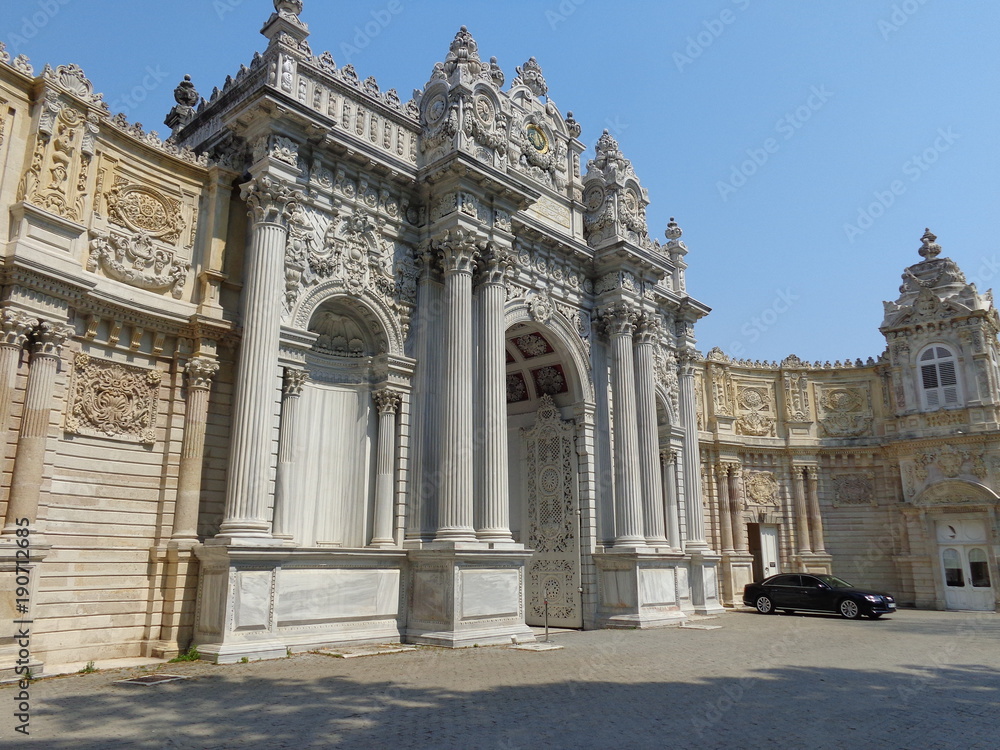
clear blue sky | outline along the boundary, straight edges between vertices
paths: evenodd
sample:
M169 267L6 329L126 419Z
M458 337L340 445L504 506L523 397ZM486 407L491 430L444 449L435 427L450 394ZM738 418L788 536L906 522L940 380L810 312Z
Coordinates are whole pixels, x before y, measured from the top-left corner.
M447 2L406 0L339 2L306 0L303 18L310 26L313 51L330 50L339 66L351 61L361 76L375 75L384 90L395 86L405 101L413 88L422 87L460 25L468 25L485 60L495 55L511 81L515 67L534 55L544 70L552 99L563 112L572 109L590 146L609 127L650 193L650 233L659 238L670 216L677 216L689 248L688 289L714 310L696 329L703 352L714 346L755 359L779 359L792 352L811 360L876 356L883 350L881 300L896 298L902 268L919 260L916 250L925 225L935 230L945 251L982 290L1000 283L997 198L1000 193L1000 4L993 0L817 1L788 0L634 1ZM270 0L175 0L168 2L105 0L6 0L0 35L12 51L27 53L35 65L77 62L116 109L160 132L176 83L187 73L205 97L265 44L257 32L272 9Z

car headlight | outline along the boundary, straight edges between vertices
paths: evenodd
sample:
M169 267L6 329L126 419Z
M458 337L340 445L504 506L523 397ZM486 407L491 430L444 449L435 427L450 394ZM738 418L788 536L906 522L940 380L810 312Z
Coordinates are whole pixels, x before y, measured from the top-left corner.
M882 597L877 595L873 595L869 594L870 595L864 595L864 599L874 603L878 603L882 601Z

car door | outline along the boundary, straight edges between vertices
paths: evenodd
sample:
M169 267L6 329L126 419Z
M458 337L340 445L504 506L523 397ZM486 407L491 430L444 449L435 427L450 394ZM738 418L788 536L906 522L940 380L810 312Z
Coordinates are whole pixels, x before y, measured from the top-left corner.
M836 611L836 601L831 588L814 576L808 575L801 575L801 585L799 589L803 609L822 611Z
M800 583L800 576L792 574L783 574L775 577L765 585L765 593L770 597L775 608L790 607L794 607L794 602L798 594L798 590Z

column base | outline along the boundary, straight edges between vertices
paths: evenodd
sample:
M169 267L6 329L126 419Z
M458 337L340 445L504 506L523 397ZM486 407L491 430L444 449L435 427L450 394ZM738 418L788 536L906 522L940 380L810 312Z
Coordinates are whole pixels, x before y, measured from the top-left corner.
M485 548L481 544L479 549L441 548L411 550L408 554L410 564L408 612L405 638L407 642L453 648L535 641L535 637L525 622L524 570L531 553L518 549L502 550Z
M34 645L37 641L33 638L37 624L33 622L38 589L39 565L51 550L51 546L40 542L36 533L28 536L30 547L18 547L16 538L0 540L0 682L24 678L29 671L34 678L44 673L44 662L38 659ZM15 635L25 629L29 632L28 645L30 653L27 663L19 663L21 647ZM17 596L17 577L29 575L27 597ZM21 673L17 673L18 666L22 668ZM19 603L18 599L27 599Z
M817 574L832 574L832 556L824 552L825 553L799 553L793 557L794 570L802 572Z
M677 624L687 619L681 607L682 597L679 588L685 578L684 571L686 564L682 554L662 553L614 548L610 551L594 554L593 559L597 569L598 597L597 613L593 623L599 628L651 628Z
M723 553L720 569L722 604L727 607L735 607L742 606L742 595L744 587L753 581L753 556L747 553L735 552Z
M723 613L725 609L720 600L719 581L719 566L722 556L710 550L692 552L690 556L690 579L691 601L694 613L700 615L713 615Z

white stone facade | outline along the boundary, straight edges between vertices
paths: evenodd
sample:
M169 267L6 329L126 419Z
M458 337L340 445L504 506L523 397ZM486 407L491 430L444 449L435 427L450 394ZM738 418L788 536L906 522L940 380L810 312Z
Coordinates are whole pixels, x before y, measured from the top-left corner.
M411 102L310 48L300 2L279 2L263 29L268 47L204 101L187 78L177 87L167 143L111 114L82 72L73 65L34 73L27 60L0 53L0 229L10 239L3 264L0 413L6 421L3 510L0 670L13 665L12 619L34 619L36 665L121 656L172 655L194 644L205 659L269 658L330 643L395 640L453 646L531 640L529 625L652 627L722 610L762 568L827 570L889 588L919 606L953 606L938 560L952 548L970 575L995 574L996 333L992 300L964 287L958 270L933 257L909 270L914 280L885 318L890 354L869 366L760 365L696 351L693 326L709 310L685 291L686 248L672 219L663 244L650 239L645 217L648 198L633 167L606 131L586 165L580 125L556 107L534 58L518 68L511 83L464 28ZM30 612L16 611L17 533L22 518L30 524ZM955 362L965 381L930 392L913 378L924 351L938 376Z

